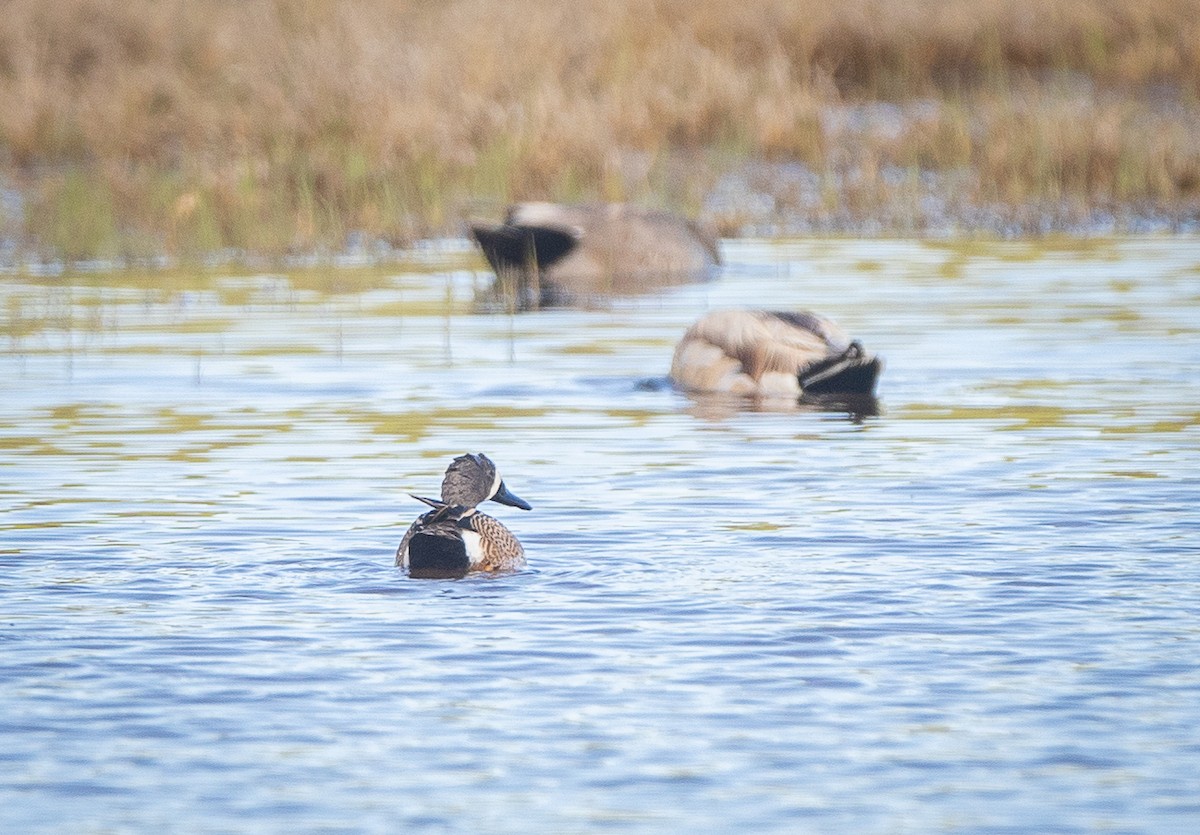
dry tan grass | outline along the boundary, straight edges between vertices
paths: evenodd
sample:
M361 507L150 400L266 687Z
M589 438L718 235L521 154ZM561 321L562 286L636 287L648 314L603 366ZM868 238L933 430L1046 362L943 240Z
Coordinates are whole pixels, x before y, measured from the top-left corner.
M840 210L859 217L915 197L895 182L895 171L954 172L963 204L1027 205L1044 200L1087 207L1132 203L1193 212L1200 197L1200 5L1196 0L843 0L833 3L810 0L681 0L392 2L376 0L8 0L0 17L0 174L25 197L22 217L6 225L42 249L69 257L157 252L202 253L228 246L273 253L341 245L352 230L392 241L453 228L466 211L522 198L631 199L699 212L716 179L742 159L800 162L824 180L822 205L795 204L794 212ZM714 218L736 229L737 217Z

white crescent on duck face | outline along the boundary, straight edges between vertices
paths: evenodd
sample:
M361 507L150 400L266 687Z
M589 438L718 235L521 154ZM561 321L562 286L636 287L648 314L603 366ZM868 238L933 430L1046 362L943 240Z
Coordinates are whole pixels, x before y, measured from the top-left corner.
M396 564L408 570L412 577L458 577L474 571L494 572L519 569L525 565L525 553L519 540L499 521L477 510L476 506L487 499L528 510L530 505L508 490L491 460L480 453L461 456L452 461L443 480L441 500L413 496L433 508L413 522L405 534L396 552Z
M853 341L832 321L815 313L735 309L709 312L689 328L675 350L670 375L676 385L694 392L715 392L772 397L797 397L805 392L824 393L872 394L882 363L878 357L868 354L857 341Z

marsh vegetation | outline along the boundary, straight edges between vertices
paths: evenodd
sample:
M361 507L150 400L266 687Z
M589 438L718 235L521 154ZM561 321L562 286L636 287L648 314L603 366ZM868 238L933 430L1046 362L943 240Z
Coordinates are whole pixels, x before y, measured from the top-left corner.
M229 249L277 254L403 243L424 235L460 231L463 218L521 199L630 200L701 216L726 234L776 229L861 231L1130 229L1147 220L1177 228L1200 215L1200 4L1192 0L963 0L959 2L766 0L752 6L723 0L444 2L296 0L10 0L0 18L0 234L8 250L66 259L202 255Z

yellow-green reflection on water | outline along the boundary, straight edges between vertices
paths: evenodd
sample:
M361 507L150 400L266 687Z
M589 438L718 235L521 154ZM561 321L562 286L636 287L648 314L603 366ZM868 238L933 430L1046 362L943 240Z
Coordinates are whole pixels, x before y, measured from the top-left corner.
M1197 408L1168 395L1153 409L1138 408L1141 395L1179 385L1177 378L1157 380L1169 344L1190 345L1200 333L1197 248L1172 242L1097 240L914 242L792 239L774 243L732 242L725 276L712 284L666 288L638 303L615 300L611 309L480 316L473 297L489 281L475 253L452 245L385 267L99 273L49 276L10 275L1 280L3 356L11 376L50 396L26 395L0 434L0 450L18 456L213 463L270 449L270 461L297 464L378 455L383 444L433 458L458 445L444 438L468 437L481 448L490 443L617 445L642 433L669 438L675 420L696 421L698 430L723 432L743 414L779 412L767 404L679 399L661 384L675 340L698 314L711 307L741 305L814 309L832 316L887 360L880 393L883 425L940 426L948 438L996 432L1011 436L1095 433L1100 439L1189 434L1197 428ZM823 444L822 431L809 431L804 410L792 409L787 437L797 444ZM1106 356L1117 342L1128 356L1124 371L1113 367ZM1104 472L1155 472L1153 467L1109 467Z
M952 407L943 405L914 403L906 406L900 416L913 419L930 420L995 422L999 430L1017 430L1031 428L1058 427L1070 423L1077 413L1073 408L1033 404L982 406L961 405Z
M1200 427L1200 410L1192 415L1169 420L1153 420L1122 425L1114 425L1101 427L1100 432L1104 434L1117 435L1123 435L1149 433L1155 434L1184 432Z
M420 259L383 266L292 269L283 273L207 270L122 271L45 275L11 275L3 278L4 315L0 321L0 335L9 341L8 351L38 352L54 349L27 343L30 338L44 333L66 331L83 335L107 332L161 334L216 334L230 331L246 316L257 312L310 308L335 310L348 300L355 305L354 315L425 317L467 313L471 308L468 294L454 289L445 276L478 266L478 257L466 252L445 251ZM371 300L379 294L398 293L397 299ZM143 349L171 353L172 347ZM471 287L485 283L483 278L474 278Z
M752 830L851 829L826 811L868 803L881 827L913 815L913 787L935 785L966 828L1035 831L1065 796L1077 816L1051 822L1080 831L1106 822L1171 830L1193 813L1194 751L1179 730L1200 724L1195 658L1200 425L1200 242L1185 239L1032 243L799 240L726 242L726 273L717 280L582 309L481 316L471 301L487 278L471 272L454 244L436 269L229 275L0 277L0 609L4 614L0 706L4 777L21 804L44 793L85 821L99 808L142 809L163 797L236 795L244 827L272 827L282 802L311 824L337 828L373 784L371 828L394 829L391 802L421 802L417 826L455 829L455 797L495 810L500 826L545 786L584 797L643 794L647 811L671 803L723 814L734 797ZM821 311L886 359L878 416L678 393L664 382L675 341L703 311L736 305ZM486 451L532 511L487 505L523 541L531 567L513 575L448 582L411 580L392 565L400 536L425 507L405 494L435 495L451 456ZM617 818L601 804L557 828L588 830ZM405 717L402 733L380 733L380 715ZM519 704L519 733L501 732Z

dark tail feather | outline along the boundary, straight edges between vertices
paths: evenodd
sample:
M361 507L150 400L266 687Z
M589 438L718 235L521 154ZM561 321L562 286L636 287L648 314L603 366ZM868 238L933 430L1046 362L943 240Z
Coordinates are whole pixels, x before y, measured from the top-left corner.
M469 571L470 561L461 539L455 539L418 532L409 543L409 576L414 578L433 579L446 579L462 577Z
M882 369L882 361L879 357L866 355L860 343L855 341L841 354L823 361L803 371L798 378L803 391L807 394L856 394L869 395L873 394L877 379Z
M569 232L550 228L475 223L471 225L471 232L495 272L499 273L503 270L545 269L562 258L579 243Z
M448 519L458 519L469 509L462 506L448 504L442 500L426 498L412 494L408 495L435 509L422 517L423 523L429 525Z

